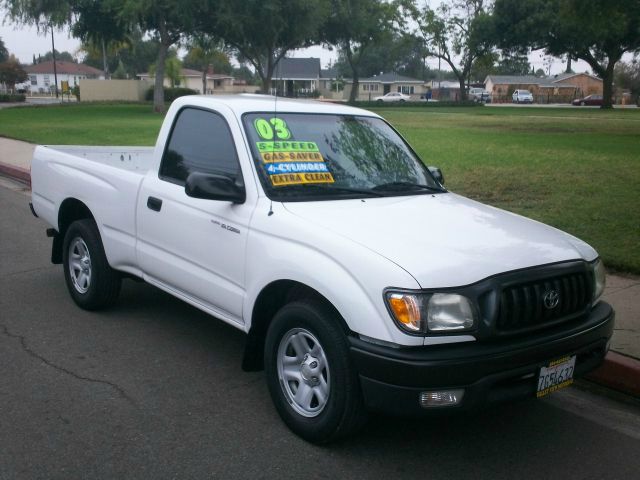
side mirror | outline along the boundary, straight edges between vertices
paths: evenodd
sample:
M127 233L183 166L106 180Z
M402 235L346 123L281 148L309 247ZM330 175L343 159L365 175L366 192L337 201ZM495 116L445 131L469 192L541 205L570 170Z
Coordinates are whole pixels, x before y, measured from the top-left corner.
M246 195L244 187L239 186L231 179L225 176L205 173L195 172L189 175L185 184L185 195L195 198L225 201L230 201L234 203L243 203L246 199Z
M444 176L440 168L432 166L428 166L428 168L430 172L438 182L442 185L444 185L445 181Z

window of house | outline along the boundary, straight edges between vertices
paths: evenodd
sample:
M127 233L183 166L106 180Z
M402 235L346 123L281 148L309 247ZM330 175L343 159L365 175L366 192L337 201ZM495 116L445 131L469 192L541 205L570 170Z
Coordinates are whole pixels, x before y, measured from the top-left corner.
M37 85L37 76L35 75L30 75L29 77L31 86L32 85Z
M168 143L162 158L159 175L161 179L180 185L184 185L189 174L195 172L223 175L235 180L241 175L239 163L231 132L226 122L222 116L210 111L193 108L184 108L178 115L173 126Z
M399 86L397 87L397 91L402 93L405 94L414 94L415 88L414 86L410 86L402 85L404 86Z
M45 86L49 86L50 84L49 75L44 75L43 79L44 83Z

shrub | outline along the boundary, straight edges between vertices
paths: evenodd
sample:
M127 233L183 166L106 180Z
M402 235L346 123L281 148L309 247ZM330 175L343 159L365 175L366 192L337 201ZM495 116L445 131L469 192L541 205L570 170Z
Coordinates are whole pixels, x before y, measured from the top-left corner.
M171 102L177 98L184 96L197 94L198 92L195 90L188 88L177 87L171 88L164 87L164 94L166 102ZM152 86L147 92L145 96L145 100L149 101L153 101L154 90Z
M480 107L485 105L481 103L477 103L473 100L459 101L450 101L447 100L443 101L432 102L422 101L392 102L360 101L357 101L349 104L361 108L372 108L391 107L395 108L400 107L422 107L426 108L449 107Z
M24 102L26 98L27 97L23 94L0 94L0 103L5 103Z

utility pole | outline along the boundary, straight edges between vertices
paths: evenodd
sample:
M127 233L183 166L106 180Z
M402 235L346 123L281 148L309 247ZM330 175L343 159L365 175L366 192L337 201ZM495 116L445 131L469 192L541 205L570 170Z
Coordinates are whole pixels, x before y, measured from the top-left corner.
M53 26L54 25L50 24L51 31L52 47L52 53L54 72L54 85L56 98L59 98L58 92L57 77L57 70L56 61L55 50L54 37Z

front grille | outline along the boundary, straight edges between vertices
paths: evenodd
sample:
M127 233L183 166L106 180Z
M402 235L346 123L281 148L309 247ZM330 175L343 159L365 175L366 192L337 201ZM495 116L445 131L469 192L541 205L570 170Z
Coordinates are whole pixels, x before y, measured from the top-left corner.
M503 332L511 332L534 329L568 320L584 312L591 300L592 296L591 280L586 272L579 272L522 283L504 288L501 294L496 324L496 330ZM558 304L551 308L545 304L545 295L553 291L557 292L559 296Z

